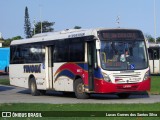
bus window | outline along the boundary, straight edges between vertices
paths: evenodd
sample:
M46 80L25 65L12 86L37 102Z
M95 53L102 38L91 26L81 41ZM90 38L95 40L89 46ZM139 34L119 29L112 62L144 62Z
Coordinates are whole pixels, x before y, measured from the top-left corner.
M13 47L15 46L11 47L11 63L14 64L18 64L33 63L43 63L45 58L44 59L45 55L45 51L44 46L38 45L26 45L22 46L18 45L20 46Z
M157 48L151 49L153 48L149 48L148 51L149 55L149 59L152 60L159 60L160 56L159 58L159 49Z

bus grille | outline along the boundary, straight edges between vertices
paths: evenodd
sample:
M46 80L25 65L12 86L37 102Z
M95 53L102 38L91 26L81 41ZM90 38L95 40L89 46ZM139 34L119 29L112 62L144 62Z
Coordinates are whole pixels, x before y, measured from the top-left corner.
M130 83L137 83L141 81L141 76L140 72L135 72L133 73L114 73L113 76L115 80L116 85L117 84Z

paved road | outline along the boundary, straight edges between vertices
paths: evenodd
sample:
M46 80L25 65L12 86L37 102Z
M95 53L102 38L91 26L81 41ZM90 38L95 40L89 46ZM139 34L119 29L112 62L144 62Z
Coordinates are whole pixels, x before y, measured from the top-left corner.
M67 103L71 104L82 103L100 103L109 104L122 103L126 104L133 103L151 103L160 102L160 95L149 95L151 96L145 95L131 95L130 98L126 99L120 99L115 95L92 95L90 99L83 100L77 99L73 96L75 95L66 96L64 95L60 92L56 92L48 91L46 95L44 96L31 96L29 90L22 88L10 86L0 85L0 103L44 103L59 104L63 104Z

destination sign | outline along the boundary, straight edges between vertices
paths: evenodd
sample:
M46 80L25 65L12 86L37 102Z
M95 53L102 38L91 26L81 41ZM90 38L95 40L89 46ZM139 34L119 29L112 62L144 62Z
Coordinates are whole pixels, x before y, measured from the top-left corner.
M102 31L100 34L103 40L104 39L144 39L142 33L139 31Z

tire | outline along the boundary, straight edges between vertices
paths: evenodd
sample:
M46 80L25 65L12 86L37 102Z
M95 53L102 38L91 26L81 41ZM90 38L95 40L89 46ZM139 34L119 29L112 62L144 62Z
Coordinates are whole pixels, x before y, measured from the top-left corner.
M75 95L77 98L78 99L85 99L89 98L89 94L83 91L84 87L84 86L83 82L81 78L80 78L76 80L75 79L74 85L74 89Z
M34 78L31 78L30 81L29 86L29 90L30 88L31 94L32 96L36 96L40 95L40 93L37 89L37 87L36 82Z
M124 99L125 99L129 98L130 94L131 93L121 93L117 94L119 98Z

